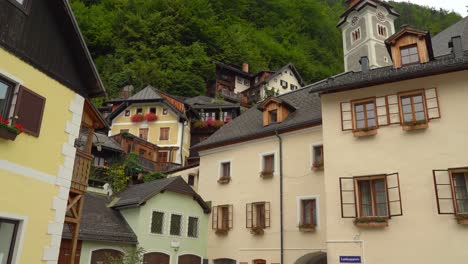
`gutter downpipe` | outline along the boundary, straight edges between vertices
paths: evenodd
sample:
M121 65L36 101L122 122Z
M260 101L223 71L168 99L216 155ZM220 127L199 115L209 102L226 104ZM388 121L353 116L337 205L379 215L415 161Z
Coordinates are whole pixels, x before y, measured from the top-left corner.
M283 154L282 143L282 139L278 132L278 129L276 129L275 132L277 139L278 137L279 143L279 160L280 180L280 264L284 264L284 231L283 210Z

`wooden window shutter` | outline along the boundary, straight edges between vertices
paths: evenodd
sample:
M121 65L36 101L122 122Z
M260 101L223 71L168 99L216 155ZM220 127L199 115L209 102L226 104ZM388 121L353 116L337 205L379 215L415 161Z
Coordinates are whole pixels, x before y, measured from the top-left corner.
M212 229L218 229L218 206L214 206L212 209Z
M376 100L377 115L378 123L379 126L384 126L389 125L389 118L387 104L387 98L385 97L377 97Z
M229 217L229 229L233 228L233 205L229 205L228 207Z
M439 104L437 89L435 88L427 88L429 89L425 89L425 96L427 111L428 119L437 119L441 117L440 111Z
M340 105L341 111L342 131L348 131L353 130L353 121L352 114L351 103L349 102L342 102Z
M253 212L252 203L248 203L247 205L246 203L246 228L252 228L253 224Z
M265 202L264 209L265 207L265 227L270 227L270 202Z
M450 174L448 170L433 170L433 174L436 196L437 206L439 214L455 214L455 209L453 197L452 184L451 178Z
M388 95L387 98L388 111L389 119L389 124L400 124L400 117L399 100L397 95Z
M342 218L356 218L357 216L357 211L355 191L355 182L353 177L343 177L339 179L340 185L341 210Z
M20 86L14 113L14 116L18 118L13 122L23 126L24 131L34 136L38 137L40 133L41 126L45 105L46 99L43 97L23 86Z
M398 173L394 173L392 174L387 174L386 177L387 192L388 204L389 214L391 217L394 216L402 216L403 214L401 198L400 184L399 181L399 175Z

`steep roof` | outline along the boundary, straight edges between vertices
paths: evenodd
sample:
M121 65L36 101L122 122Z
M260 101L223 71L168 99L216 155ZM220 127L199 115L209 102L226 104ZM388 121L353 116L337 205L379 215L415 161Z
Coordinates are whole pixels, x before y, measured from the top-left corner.
M349 14L353 12L354 11L359 11L366 7L367 6L377 7L380 5L387 9L388 12L393 15L398 17L399 13L390 5L384 1L382 0L361 0L347 9L341 16L341 18L337 26L338 27L339 27L346 21Z
M184 101L185 103L186 104L195 109L200 108L206 109L207 108L233 108L241 106L238 104L232 103L221 99L219 100L211 97L205 96L197 96L195 97L189 98Z
M276 71L272 71L271 74L261 83L266 83L268 82L279 75L285 70L289 68L293 73L301 86L304 85L303 79L302 78L296 67L291 63L289 63L284 66Z
M232 144L237 142L250 140L252 139L274 135L277 130L279 133L308 126L316 125L321 123L321 105L319 96L315 93L310 93L308 89L299 89L286 94L278 96L278 98L287 102L297 110L292 112L283 122L267 126L263 126L263 112L254 106L232 121L223 126L207 139L193 147L198 150L208 149L223 145Z
M454 24L441 32L432 38L434 54L436 57L446 55L451 53L451 49L448 45L449 41L451 41L452 37L461 36L462 40L463 50L468 50L468 17L465 18Z
M159 180L157 180L146 183L136 185L132 185L128 187L123 191L119 193L114 196L115 198L111 206L113 208L117 209L121 208L136 207L141 206L148 200L160 193L166 191L170 191L182 194L193 197L196 200L206 213L210 212L210 208L196 192L184 181L182 177L178 176Z
M93 138L93 144L95 147L98 143L102 144L102 147L105 148L116 151L121 152L123 152L123 150L118 142L113 138L109 137L106 135L101 133L95 132L94 135L95 135Z
M215 59L214 63L219 67L236 73L239 75L243 76L245 78L249 79L253 77L254 75L247 72L245 72L237 67L234 66L220 61L216 61Z
M84 201L79 234L79 240L91 241L117 242L122 243L137 244L137 238L135 234L119 211L110 208L106 205L111 201L108 197L100 194L90 193L85 193ZM65 223L63 230L63 236L66 238L71 238L71 234L67 225Z

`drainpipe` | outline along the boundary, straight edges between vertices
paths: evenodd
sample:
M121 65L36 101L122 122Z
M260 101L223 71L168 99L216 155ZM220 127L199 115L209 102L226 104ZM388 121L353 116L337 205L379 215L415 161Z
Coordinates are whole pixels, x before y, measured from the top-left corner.
M182 128L181 143L180 147L181 149L180 153L181 165L184 166L185 164L184 165L183 154L184 139L185 127L185 122L189 122L188 121L184 121L183 123L182 121Z
M283 212L283 154L282 143L282 139L278 132L278 129L276 129L275 132L277 139L278 137L279 143L279 160L280 180L280 264L284 264L284 233Z

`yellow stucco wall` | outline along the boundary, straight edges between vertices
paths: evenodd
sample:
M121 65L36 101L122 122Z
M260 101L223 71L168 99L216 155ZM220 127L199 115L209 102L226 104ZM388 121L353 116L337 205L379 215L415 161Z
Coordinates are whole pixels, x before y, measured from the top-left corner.
M339 256L362 256L366 263L390 264L395 263L423 263L427 264L448 263L459 263L468 258L466 247L468 241L467 228L456 223L453 215L438 215L432 170L468 166L468 162L466 154L468 125L466 121L468 90L466 86L468 76L466 71L406 81L333 94L322 94L323 132L326 157L325 170L325 184L327 196L327 239L332 242L328 244L328 264L339 264ZM377 135L367 138L354 138L351 132L341 132L340 102L369 97L393 94L398 92L431 87L437 87L439 96L441 119L431 120L427 129L423 130L407 132L398 124L379 128ZM352 219L341 219L339 177L348 177L399 172L403 216L391 217L388 228L368 230L355 227Z
M21 252L18 263L42 263L44 249L51 243L51 237L48 233L48 224L54 221L55 213L52 209L54 197L58 196L59 188L55 183L55 178L59 171L59 166L63 165L65 160L62 151L63 145L69 140L68 135L65 131L67 121L72 120L72 114L69 110L70 103L75 99L76 93L4 50L0 48L0 75L19 83L46 98L45 108L39 137L34 137L25 133L18 136L15 141L0 140L0 177L2 182L0 186L0 218L10 215L14 218L18 216L24 218L23 226L19 236L24 236L24 240L21 245L17 245Z
M280 234L279 151L278 140L275 136L210 150L204 151L200 153L201 158L198 191L206 201L211 201L213 206L227 204L233 204L233 229L225 236L216 235L212 227L210 217L208 235L208 255L210 260L218 258L230 258L242 262L252 263L252 259L264 259L269 263L280 263ZM323 171L312 171L311 145L321 144L321 128L310 128L283 134L284 204L285 263L293 263L300 257L308 253L325 249L325 196L323 182ZM265 234L261 236L253 236L246 227L246 203L268 201L271 205L271 227L265 229ZM313 196L318 198L318 226L315 232L307 233L299 232L298 197ZM260 177L262 155L275 153L275 176L271 179L264 179ZM232 171L231 182L224 185L218 184L220 162L231 161Z

